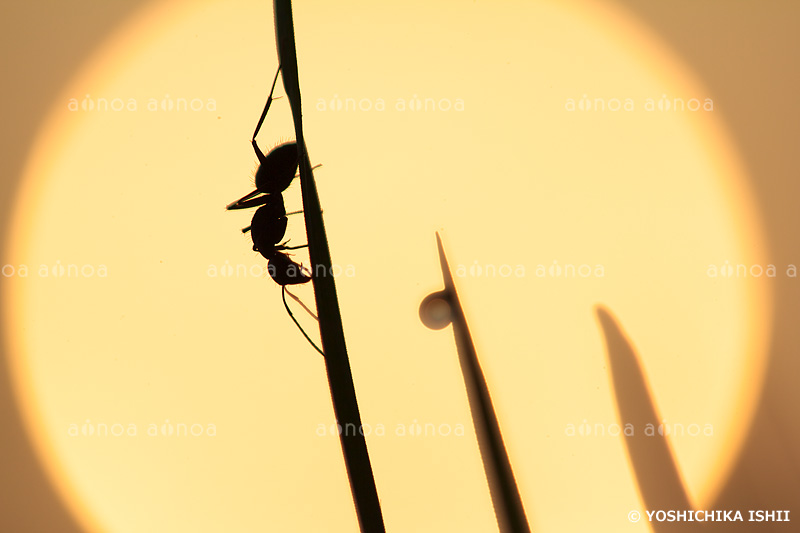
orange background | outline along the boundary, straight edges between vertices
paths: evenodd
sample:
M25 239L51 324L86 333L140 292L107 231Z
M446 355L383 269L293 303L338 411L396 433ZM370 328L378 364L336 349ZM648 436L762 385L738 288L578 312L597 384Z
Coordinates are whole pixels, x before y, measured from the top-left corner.
M388 530L488 530L494 523L449 334L427 332L417 320L415 304L440 285L432 231L442 229L452 265L525 265L525 279L456 277L485 369L531 524L536 531L647 529L627 522L626 511L641 507L620 439L570 437L569 425L617 422L593 305L609 305L639 350L658 405L671 423L713 423L715 438L674 439L672 445L696 507L723 509L793 509L799 493L794 312L796 278L709 280L706 265L742 261L783 267L795 262L792 176L797 108L794 5L670 3L669 8L640 3L509 4L372 7L354 4L294 7L311 160L325 165L316 173L334 260L359 272L337 281L364 422L387 426L389 437L367 438ZM249 220L221 208L248 190L253 154L247 142L276 65L269 6L245 2L233 9L207 4L53 4L45 13L14 6L5 21L7 87L4 134L4 264L109 264L109 279L2 279L4 341L2 526L13 531L61 530L355 530L355 520L336 438L316 434L333 421L322 365L283 314L276 287L254 275L232 280L209 276L209 265L261 265L237 230ZM645 113L642 101L662 94L712 97L713 114ZM135 98L140 110L117 115L68 110L68 100L86 95ZM427 95L464 102L465 110L414 115L393 110L396 99ZM584 96L634 99L638 110L625 114L565 110L566 102ZM144 110L149 97L164 98L214 98L215 110L181 114ZM198 440L146 439L147 426L169 421L216 428ZM604 264L601 279L536 279L536 265ZM114 440L69 435L86 422L136 424L139 437ZM276 101L259 140L265 149L292 134L284 99ZM464 426L466 435L412 439L395 434L396 426L428 423ZM387 101L387 112L332 112L323 105L347 96ZM296 185L287 192L287 203L299 201Z

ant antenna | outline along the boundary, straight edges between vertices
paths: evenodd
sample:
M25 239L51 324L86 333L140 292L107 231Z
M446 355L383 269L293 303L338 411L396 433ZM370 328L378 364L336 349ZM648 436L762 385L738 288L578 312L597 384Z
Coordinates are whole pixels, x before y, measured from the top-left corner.
M311 339L306 333L301 326L294 316L290 309L286 300L286 293L288 292L285 285L282 288L282 299L287 312L292 320L299 329L308 342L324 357L326 357L324 353ZM303 306L306 310L310 312L304 305ZM293 294L292 297L296 299Z

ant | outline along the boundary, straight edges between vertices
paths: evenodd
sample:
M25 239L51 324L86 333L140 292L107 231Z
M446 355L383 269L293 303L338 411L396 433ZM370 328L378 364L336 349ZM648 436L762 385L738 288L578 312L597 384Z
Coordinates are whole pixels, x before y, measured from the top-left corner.
M252 224L241 231L245 232L250 231L253 239L253 249L260 252L275 268L269 269L271 275L276 282L283 286L290 284L300 284L308 282L311 278L303 273L300 267L280 251L304 247L289 247L284 244L278 244L285 235L288 221L282 195L294 178L299 162L297 145L294 141L281 144L274 148L265 156L257 144L256 137L265 119L273 99L273 95L280 69L279 65L264 109L254 131L251 142L259 161L259 166L256 173L256 189L227 206L228 211L260 206L253 218ZM295 275L289 276L289 270L295 271ZM295 264L295 269L289 268Z
M257 210L250 225L242 229L243 233L250 232L253 242L253 250L259 252L268 262L268 271L273 280L282 286L282 299L289 315L313 347L324 356L323 352L311 340L294 317L286 301L287 285L305 284L312 279L304 270L302 266L294 262L284 251L302 248L308 245L287 246L287 241L280 243L285 235L288 223L287 215L296 214L303 211L286 212L282 194L289 186L295 177L299 163L298 144L294 140L280 144L264 155L257 143L256 138L271 105L278 76L281 69L279 65L264 109L253 133L251 142L259 162L255 178L256 189L228 205L227 210L234 210L260 206ZM290 296L299 302L299 299L290 292Z

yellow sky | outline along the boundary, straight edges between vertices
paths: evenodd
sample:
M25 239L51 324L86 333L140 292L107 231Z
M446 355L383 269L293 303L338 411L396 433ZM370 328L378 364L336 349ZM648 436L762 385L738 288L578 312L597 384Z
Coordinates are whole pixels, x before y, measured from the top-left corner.
M696 505L711 500L738 449L761 376L770 296L762 277L708 277L708 265L765 264L758 215L748 202L743 173L722 127L725 109L665 110L665 102L714 99L668 51L621 13L541 2L524 6L512 3L400 5L389 13L368 3L297 5L295 16L306 138L314 164L334 263L342 266L337 285L362 419L376 430L367 440L389 531L492 531L494 523L451 334L426 330L416 315L421 298L442 286L433 232L441 230L531 523L537 531L646 531L627 522L627 511L641 507L620 438L570 434L570 427L618 422L593 306L600 302L614 311L639 350L660 411L669 424L713 426L713 435L677 436L671 443ZM84 524L98 531L354 531L356 523L337 439L324 429L334 423L323 362L285 316L278 287L263 275L264 262L240 230L253 214L226 212L223 206L250 190L255 159L249 140L277 65L269 6L259 2L173 2L142 12L95 54L56 101L30 159L15 214L9 263L29 270L13 277L4 305L13 310L13 367L31 433L54 481ZM287 99L276 100L258 139L264 150L293 135ZM305 243L301 219L290 218L288 238ZM285 193L287 211L300 208L299 183ZM416 424L436 428L436 435L410 435ZM311 306L309 285L296 291ZM312 319L296 313L314 337Z

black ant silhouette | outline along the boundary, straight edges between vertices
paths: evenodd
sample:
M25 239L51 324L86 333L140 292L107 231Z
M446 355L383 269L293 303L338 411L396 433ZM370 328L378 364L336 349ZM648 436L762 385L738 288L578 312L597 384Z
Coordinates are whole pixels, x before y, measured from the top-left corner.
M256 212L250 225L241 231L245 232L250 231L253 239L253 249L270 262L269 275L282 286L309 282L311 278L302 271L302 267L293 262L282 250L298 249L305 246L290 247L280 243L286 232L288 220L282 196L294 178L299 162L297 145L294 141L281 144L274 148L265 156L257 144L256 138L271 105L274 91L280 71L280 66L277 71L264 109L253 133L252 144L259 161L259 166L256 173L256 189L227 206L228 211L261 206Z
M289 186L295 177L299 162L297 143L293 141L280 144L274 148L265 156L257 144L256 137L264 121L272 101L275 87L280 69L279 65L264 109L253 133L252 144L259 161L255 179L256 189L227 206L228 211L259 206L249 226L242 229L243 233L250 232L253 242L253 250L259 252L268 262L268 271L272 279L282 287L282 298L287 312L306 338L319 353L324 354L311 340L294 317L286 301L287 286L307 283L312 279L304 270L302 266L294 262L284 251L307 247L307 245L295 246L287 246L288 241L281 242L285 235L288 223L287 215L300 213L303 211L286 212L282 194ZM314 315L290 292L290 296L300 303L310 314Z

